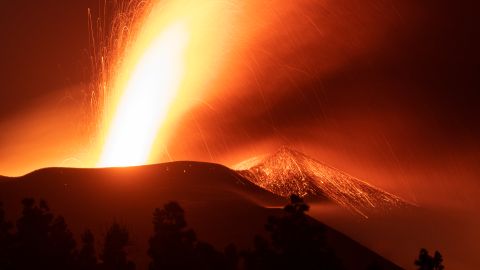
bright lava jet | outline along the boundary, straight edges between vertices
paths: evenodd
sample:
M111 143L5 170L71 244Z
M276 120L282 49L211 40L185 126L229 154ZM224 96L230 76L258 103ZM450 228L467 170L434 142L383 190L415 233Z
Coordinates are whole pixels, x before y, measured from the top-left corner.
M228 37L225 33L232 24L222 22L231 20L230 12L220 12L225 9L229 2L207 1L199 3L188 0L172 1L157 1L153 0L145 2L138 0L139 4L118 15L118 23L114 25L113 37L107 47L107 54L96 58L102 61L102 72L106 73L108 78L100 80L98 84L98 96L104 99L99 101L101 113L99 160L98 158L97 167L130 166L147 164L151 162L151 156L157 152L168 152L163 148L171 132L171 126L195 101L200 99L205 86L219 68L221 53ZM136 9L139 5L143 9L137 19L130 19L131 14L137 14ZM218 23L227 25L225 32L218 31ZM103 59L108 63L103 71Z
M179 88L184 70L184 51L188 41L188 29L183 23L175 23L170 26L154 41L141 58L125 88L124 93L117 108L100 161L99 166L116 166L139 165L146 163L158 131L169 110Z

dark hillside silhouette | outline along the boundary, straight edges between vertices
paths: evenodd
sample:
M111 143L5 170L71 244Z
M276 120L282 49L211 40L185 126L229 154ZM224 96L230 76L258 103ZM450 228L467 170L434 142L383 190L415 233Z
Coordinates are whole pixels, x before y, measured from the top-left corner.
M148 253L151 259L149 270L172 269L225 270L244 269L248 270L255 269L327 269L331 270L344 269L341 261L336 255L326 238L327 227L306 215L309 207L300 197L292 194L290 203L284 207L282 214L269 216L265 227L268 238L257 235L253 239L253 249L240 251L232 244L228 245L223 252L219 251L211 244L198 240L194 230L188 227L183 208L176 202L166 203L164 207L155 209L153 213L153 234L150 239ZM72 234L62 216L55 216L50 210L46 202L41 200L37 205L34 199L22 199L23 210L14 230L12 223L6 220L4 209L0 203L0 265L2 270L46 269L101 270L136 270L134 262L130 260L127 247L131 244L128 230L116 222L111 225L105 235L99 262L95 249L95 238L91 230L86 230L81 236L82 244L78 252ZM443 259L438 251L431 257L426 249L422 249L415 263L419 270L444 270ZM396 269L375 260L365 269ZM350 265L357 265L357 261L349 261Z
M237 256L245 250L254 250L253 235L260 235L264 240L268 239L267 251L274 251L277 255L282 250L269 239L271 233L276 231L281 232L281 226L271 232L265 231L265 224L269 216L277 216L279 221L292 215L277 207L284 205L285 200L265 191L249 182L233 171L223 166L215 164L191 162L175 162L155 165L125 168L87 169L77 169L57 168L43 169L19 178L10 178L0 182L0 199L4 204L9 220L21 219L22 208L19 203L24 197L47 198L57 214L61 213L68 222L68 231L72 231L78 238L78 251L68 248L79 268L87 260L93 265L95 254L99 259L98 266L104 263L103 243L103 224L108 224L113 217L123 220L136 236L133 248L125 248L127 261L134 261L137 269L147 269L154 259L148 255L149 239L157 237L154 229L152 234L152 210L168 201L175 199L188 218L188 226L181 227L178 231L182 232L194 229L193 254L189 254L199 263L195 267L231 269L244 265L244 259ZM312 223L321 224L327 245L332 248L346 269L365 269L374 261L378 261L383 269L400 269L399 267L343 234L309 217ZM101 241L80 239L86 228L90 228L93 236ZM55 218L50 211L44 210L40 216L51 215L49 229ZM57 239L68 238L68 233L55 233ZM56 226L58 231L62 230L61 222ZM56 240L57 244L70 242ZM13 228L13 238L18 238ZM261 246L262 242L257 241L257 246ZM96 246L97 254L92 251Z
M284 199L274 195L256 186L222 165L194 162L174 162L155 165L125 168L86 169L56 168L43 169L18 178L10 178L0 181L0 201L3 201L11 220L17 220L20 209L18 202L26 197L47 198L49 203L55 207L55 212L61 213L69 223L70 228L78 237L88 227L101 243L104 224L110 224L112 217L126 221L129 228L135 231L135 248L130 250L130 255L139 269L148 267L150 259L147 253L149 239L152 234L152 210L172 200L178 201L188 214L188 224L195 229L196 234L213 245L219 250L233 242L240 248L246 248L251 242L251 235L262 232L265 218L274 210L262 208L262 204L271 203L281 205ZM233 228L227 231L223 228ZM99 254L101 248L97 247Z

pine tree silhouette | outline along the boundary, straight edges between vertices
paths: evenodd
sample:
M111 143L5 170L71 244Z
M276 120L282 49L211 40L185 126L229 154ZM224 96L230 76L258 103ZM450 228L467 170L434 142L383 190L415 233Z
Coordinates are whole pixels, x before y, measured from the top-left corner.
M433 257L433 262L434 270L442 270L444 269L443 262L443 258L441 254L437 251L435 251L435 253Z
M235 249L229 246L229 260L222 253L217 251L212 245L197 240L194 231L188 228L184 215L184 211L178 203L174 202L165 204L163 209L155 208L153 216L154 234L149 241L149 248L148 253L152 260L150 264L150 270L179 269L235 269L236 266Z
M234 244L230 244L224 249L225 263L225 269L230 270L232 270L237 269L237 268L239 261L240 258L239 253L235 245Z
M17 222L17 231L14 237L14 246L12 258L16 269L70 269L73 265L75 253L75 241L64 220L61 216L55 218L45 201L40 201L39 205L36 205L35 200L27 198L22 201L23 207L22 215Z
M15 265L20 269L25 269L34 268L35 266L46 269L49 265L46 261L47 255L46 248L48 245L48 237L49 225L53 219L53 215L49 213L49 209L45 202L41 201L40 206L36 205L34 199L27 198L22 201L23 207L22 215L17 222L17 232L15 236L15 243L16 241L14 256Z
M430 255L426 249L422 248L420 251L418 259L413 263L417 266L418 266L417 270L442 270L444 269L443 262L443 258L441 254L437 251L435 251L435 253L433 257Z
M102 270L131 270L135 269L135 264L131 261L128 260L127 256L126 247L129 243L129 234L126 228L122 227L116 222L114 222L107 232L102 253L100 257L102 261L101 266L100 264Z
M95 249L95 239L93 234L90 230L86 230L81 236L82 242L82 246L79 252L77 260L77 265L76 269L81 270L94 270L98 269L98 264Z
M194 252L195 256L194 260L196 263L196 269L205 270L222 270L227 269L225 258L223 254L215 249L212 245L207 243L198 241L195 246Z
M72 269L75 262L76 252L75 248L76 244L72 233L70 232L64 219L61 215L53 219L53 221L50 227L49 238L49 245L48 249L53 260L53 265L51 269Z
M191 269L195 267L194 256L194 243L196 239L194 231L187 228L187 224L184 215L184 211L177 202L171 202L165 205L163 209L156 208L153 215L154 235L150 238L148 254L152 259L149 270L172 269Z
M290 196L291 203L284 207L284 215L277 217L275 216L269 217L265 227L270 236L270 243L261 237L256 237L254 250L245 254L246 263L247 269L340 269L340 264L332 250L329 248L325 239L325 227L305 214L310 207L297 195Z
M13 254L12 255L13 235L11 229L13 228L13 224L6 220L5 212L2 205L4 204L0 203L0 269L4 269L6 270L13 269L13 263L11 259Z
M242 256L244 259L245 269L250 270L273 269L277 269L279 266L279 262L277 259L278 255L274 251L266 239L258 235L254 236L254 246L253 250L249 251L243 251Z

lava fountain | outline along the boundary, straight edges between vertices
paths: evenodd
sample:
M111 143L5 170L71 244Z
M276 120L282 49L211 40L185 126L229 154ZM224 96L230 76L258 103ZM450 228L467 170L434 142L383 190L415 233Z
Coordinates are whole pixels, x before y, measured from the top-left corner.
M184 52L188 39L188 32L185 25L181 23L175 23L167 28L163 34L154 41L141 58L136 67L132 76L127 84L113 120L107 140L101 157L100 166L122 165L138 165L146 162L157 133L169 110L180 84L184 70Z
M141 165L149 163L149 158L154 146L161 145L158 141L165 141L168 135L168 122L172 122L181 112L186 110L193 100L201 97L201 88L214 74L215 66L221 62L213 55L222 50L226 38L221 31L212 36L215 25L225 20L231 20L232 16L224 11L229 2L213 1L205 1L199 4L192 1L158 1L142 5L150 9L140 19L138 29L132 32L128 40L131 44L126 46L122 52L114 55L121 64L113 65L109 72L114 75L98 85L109 89L103 89L106 101L101 109L104 110L101 128L105 135L99 162L96 165L100 167ZM118 34L120 38L124 30L120 28Z

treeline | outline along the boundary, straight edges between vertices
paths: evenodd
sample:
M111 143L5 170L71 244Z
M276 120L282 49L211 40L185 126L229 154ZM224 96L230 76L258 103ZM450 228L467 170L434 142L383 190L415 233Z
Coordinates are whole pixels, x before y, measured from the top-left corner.
M324 269L334 270L342 269L341 263L325 239L325 226L305 215L310 207L299 197L292 194L290 203L284 207L283 215L269 217L265 226L268 237L255 236L251 249L239 251L234 245L229 245L222 252L210 244L197 239L195 232L187 226L184 211L178 203L174 202L167 203L164 207L155 209L153 213L153 233L149 240L148 255L150 259L149 270L170 269L210 269L214 270L253 269ZM88 229L81 236L81 243L78 248L76 242L63 217L54 215L45 201L36 202L32 199L24 199L22 214L15 224L6 220L4 209L0 203L0 270L44 269L55 270L135 270L135 265L128 257L127 248L130 243L128 230L116 222L112 224L105 235L101 249L97 254L95 246L95 235ZM441 255L437 252L432 258L423 248L415 264L421 270L443 270ZM372 265L370 269L381 269L376 265Z

